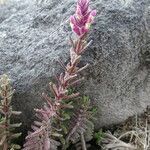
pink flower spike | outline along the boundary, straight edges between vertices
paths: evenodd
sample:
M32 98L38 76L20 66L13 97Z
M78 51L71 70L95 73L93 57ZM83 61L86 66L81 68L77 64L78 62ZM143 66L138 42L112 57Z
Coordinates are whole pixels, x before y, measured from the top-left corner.
M73 31L75 33L79 36L81 36L88 32L91 24L93 23L94 18L96 15L96 10L91 10L89 6L89 0L78 0L76 11L74 15L70 17L70 24Z

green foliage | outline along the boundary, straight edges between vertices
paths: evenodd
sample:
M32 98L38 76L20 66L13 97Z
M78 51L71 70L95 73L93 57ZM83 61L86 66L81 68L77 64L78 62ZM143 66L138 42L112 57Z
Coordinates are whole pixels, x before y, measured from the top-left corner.
M95 139L97 144L100 145L100 144L102 140L105 136L104 132L101 130L99 131L94 133L94 139Z
M81 97L76 100L71 100L71 102L66 102L66 104L70 104L73 105L73 109L69 109L61 110L61 114L60 112L63 121L61 122L59 128L61 128L63 137L60 138L60 140L63 146L63 149L67 149L69 147L70 143L76 143L80 141L81 137L81 133L83 133L86 142L91 140L93 137L94 127L93 120L95 120L95 115L97 111L97 109L93 107L91 107L91 105L89 97L85 96L84 96L82 97Z
M10 84L10 80L7 75L5 75L5 74L1 76L0 81L0 99L1 97L0 106L0 148L3 150L12 149L10 150L20 149L20 146L12 143L12 140L19 137L22 134L20 133L14 133L15 128L21 126L21 123L12 124L11 121L11 117L17 115L18 115L22 112L14 111L13 110L11 104L12 97L14 92L14 90L12 90L12 88Z
M64 136L56 136L56 142L59 138L63 146L63 150L67 148L71 142L75 143L81 140L83 146L85 150L86 148L85 140L90 140L93 136L94 126L93 121L96 110L95 108L91 108L89 98L85 96L82 98L79 97L79 92L75 92L69 87L75 87L78 83L84 79L79 76L80 72L88 67L88 64L81 67L79 65L82 53L87 49L91 42L86 42L87 34L91 25L96 14L96 11L90 9L88 0L79 0L77 3L77 9L75 14L70 17L70 21L71 27L73 31L77 36L77 38L73 40L70 36L70 42L72 46L69 52L70 57L69 62L65 65L60 59L59 62L63 70L59 75L56 75L56 82L52 83L52 82L49 83L50 87L51 96L45 95L47 94L42 94L46 103L41 109L35 109L36 115L39 119L37 124L32 125L32 131L26 138L26 142L24 145L24 150L31 150L36 149L49 150L49 149L53 150L52 146L58 145L52 142L53 137L53 129L57 130L62 129L58 134ZM78 96L78 100L74 99ZM81 13L76 12L82 12L82 16ZM84 19L84 24L82 23ZM86 14L86 20L85 16Z

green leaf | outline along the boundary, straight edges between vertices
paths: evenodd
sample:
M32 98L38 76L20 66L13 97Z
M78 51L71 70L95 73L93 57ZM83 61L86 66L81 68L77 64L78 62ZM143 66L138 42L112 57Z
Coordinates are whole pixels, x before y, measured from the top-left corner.
M94 134L94 138L96 139L96 143L99 144L104 137L105 135L101 129L100 131L99 131Z
M73 105L67 104L63 106L65 106L65 108L73 109L75 107Z
M75 90L73 88L69 88L68 91L68 95L72 95L70 94L74 93Z
M89 109L90 104L90 100L88 96L83 96L82 101L82 107Z
M98 112L97 107L93 107L91 111L93 113L91 114L96 114Z
M19 111L12 111L11 113L14 115L20 115L22 113Z
M0 120L0 124L3 124L5 121L4 117L1 117Z
M61 127L64 133L67 134L68 132L67 128L65 127L67 126L61 125Z
M19 138L17 137L21 136L22 133L15 133L17 134L13 134L12 133L11 138Z
M62 137L62 134L56 133L52 133L52 136L57 137Z
M16 150L21 149L21 146L17 144L11 144L11 149L9 150L13 150L18 149Z
M15 124L10 124L10 127L13 128L19 127L23 124L21 123L17 123Z
M70 119L70 115L66 113L64 113L63 116L64 120L69 120Z

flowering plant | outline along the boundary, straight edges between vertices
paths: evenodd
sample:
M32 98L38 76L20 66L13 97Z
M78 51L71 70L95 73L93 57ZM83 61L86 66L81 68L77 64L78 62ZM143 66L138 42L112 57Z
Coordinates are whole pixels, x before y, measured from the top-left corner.
M93 21L95 14L96 16L96 11L89 8L89 0L78 0L77 4L76 13L70 17L70 22L73 32L77 35L77 39L73 40L71 37L70 39L72 46L70 50L70 60L66 65L60 60L60 64L64 70L56 79L57 83L50 83L50 89L52 96L50 97L44 93L42 94L45 101L46 102L43 108L39 109L35 109L38 120L39 121L35 121L32 127L33 131L29 133L26 138L26 142L24 145L24 150L34 150L38 149L47 150L52 150L57 148L60 144L60 142L57 142L58 137L62 137L61 131L55 127L59 127L60 122L64 120L62 113L62 110L66 111L66 109L75 107L69 102L66 101L72 99L79 96L79 92L75 92L71 93L69 92L69 88L75 86L76 83L80 82L83 78L78 79L78 75L83 69L87 68L88 64L82 67L79 67L79 63L81 58L81 54L85 51L87 47L90 43L86 43L86 36ZM83 129L81 135L83 140L83 135L86 130L85 128L81 127L82 125L86 126L86 121L87 123L88 118L86 119L88 109L85 109L85 111L78 110L78 112L75 116L75 120L78 120L72 125L76 128L72 127L71 133L67 133L67 142L68 142L77 129ZM80 127L78 128L76 127L79 121L80 119ZM82 115L79 114L82 112ZM85 142L84 145L85 148Z

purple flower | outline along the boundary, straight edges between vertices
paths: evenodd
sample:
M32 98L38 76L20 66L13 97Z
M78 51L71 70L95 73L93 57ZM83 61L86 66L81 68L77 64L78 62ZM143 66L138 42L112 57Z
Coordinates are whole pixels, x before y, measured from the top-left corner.
M76 13L72 16L70 18L70 24L73 31L79 36L81 36L89 31L90 26L93 22L94 18L96 15L96 10L91 10L89 7L89 0L78 0L76 11Z

